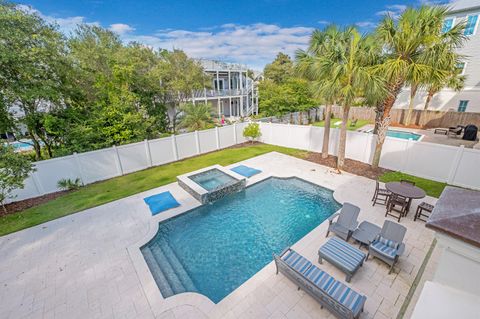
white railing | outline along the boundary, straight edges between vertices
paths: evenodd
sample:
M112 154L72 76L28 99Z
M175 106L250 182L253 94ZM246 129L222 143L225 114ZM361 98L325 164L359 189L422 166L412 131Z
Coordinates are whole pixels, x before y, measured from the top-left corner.
M80 178L84 185L111 178L190 157L228 147L238 143L242 143L246 141L242 133L247 123L237 123L237 124L206 130L183 134L119 146L52 159L33 163L36 169L26 180L24 189L19 189L14 192L18 196L12 200L20 200L39 196L58 191L57 182L61 179L68 178L73 179Z

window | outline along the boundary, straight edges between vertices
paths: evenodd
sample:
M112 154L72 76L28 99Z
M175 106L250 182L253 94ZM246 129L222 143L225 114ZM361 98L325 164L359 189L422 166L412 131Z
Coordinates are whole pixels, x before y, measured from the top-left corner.
M456 65L456 68L458 72L460 75L464 75L465 71L466 64L465 62L461 62Z
M473 15L475 16L468 16L466 26L464 30L464 35L473 35L475 32L476 27L478 18L478 15Z
M223 90L224 88L224 81L223 79L219 79L218 84L216 79L215 78L214 82L214 86L216 90Z
M465 112L469 101L467 100L462 100L459 102L458 111L459 112Z
M453 25L453 18L448 18L450 19L445 19L443 25L442 29L442 33L445 33L452 29Z

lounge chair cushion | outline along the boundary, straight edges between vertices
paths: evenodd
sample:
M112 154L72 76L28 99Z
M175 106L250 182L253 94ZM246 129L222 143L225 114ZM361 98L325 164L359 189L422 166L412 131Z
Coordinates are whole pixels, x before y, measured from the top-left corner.
M353 272L357 269L359 264L365 259L365 254L357 249L351 246L344 241L336 237L332 237L324 245L320 247L319 252L326 256L331 260L328 261L333 261L343 266L349 272Z
M289 266L301 274L304 274L312 264L312 263L302 256L300 255L296 252L292 250L290 250L290 251L282 256L282 260L286 262Z
M244 165L240 165L230 169L234 172L248 178L254 175L258 174L262 172L261 170L255 169Z
M153 216L163 211L176 207L180 206L180 205L172 195L169 191L158 194L145 198L144 197L144 202L148 205Z
M370 246L370 248L376 251L380 254L387 256L392 259L394 259L396 257L398 249L396 248L394 248L386 244L379 240L375 240Z
M333 298L343 305L351 310L355 314L359 313L361 309L360 309L363 303L365 296L361 295L339 281L335 281L335 283L328 289L327 293Z
M335 279L331 276L314 265L313 265L305 272L304 276L311 282L320 289L326 292L331 285L335 282Z

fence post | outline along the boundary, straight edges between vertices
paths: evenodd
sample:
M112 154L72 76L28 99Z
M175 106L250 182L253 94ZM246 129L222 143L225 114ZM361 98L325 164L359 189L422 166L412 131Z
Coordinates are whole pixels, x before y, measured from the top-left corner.
M234 144L238 144L237 132L236 127L236 123L233 123L232 128L233 126L233 132Z
M220 149L219 133L219 130L217 126L215 128L216 147L217 150Z
M406 172L407 170L408 165L410 156L410 147L412 143L412 138L409 138L407 141L405 149L405 159L404 159L402 167L401 172Z
M450 170L447 182L449 184L453 184L455 179L456 173L461 162L465 148L464 144L463 146L462 144L458 149L456 153L455 157Z
M308 149L306 150L311 151L312 151L312 146L311 148L312 142L312 125L309 125L309 132L308 137L309 135L308 144Z
M81 165L80 160L78 156L77 152L74 152L73 154L74 160L78 170L80 176L79 177L83 185L86 185L85 179Z
M374 134L372 133L364 133L367 134L366 145L365 145L363 162L369 164L370 164L371 151L372 147L373 140Z
M43 185L42 185L40 180L37 175L36 171L33 171L31 174L33 183L34 183L36 189L40 196L46 194L45 190L43 189Z
M144 142L146 154L147 160L147 165L148 167L152 167L153 165L151 154L151 152L148 139L145 139Z
M114 158L117 170L119 176L123 175L123 169L121 163L119 154L116 145L114 145L112 146L114 153Z
M176 143L176 139L175 134L173 134L171 135L172 147L174 158L174 160L177 161L178 159L178 151Z
M197 155L201 153L200 148L199 134L197 130L194 133L195 138L196 148Z

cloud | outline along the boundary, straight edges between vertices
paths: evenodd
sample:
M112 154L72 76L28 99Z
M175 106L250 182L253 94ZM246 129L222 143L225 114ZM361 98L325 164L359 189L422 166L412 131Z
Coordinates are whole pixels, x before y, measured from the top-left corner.
M109 28L109 30L119 35L123 35L127 33L135 31L135 28L132 27L127 24L119 23L115 23L117 24L111 24Z
M394 18L398 18L405 9L407 9L407 6L402 4L393 4L395 5L390 5L386 6L386 10L379 11L375 14L378 16L383 16L388 15Z
M373 28L376 26L376 23L371 21L359 21L361 22L356 22L355 25L360 28L368 29Z
M330 24L330 22L326 20L320 20L319 19L318 24L325 25Z

